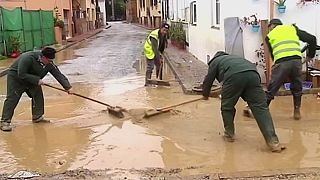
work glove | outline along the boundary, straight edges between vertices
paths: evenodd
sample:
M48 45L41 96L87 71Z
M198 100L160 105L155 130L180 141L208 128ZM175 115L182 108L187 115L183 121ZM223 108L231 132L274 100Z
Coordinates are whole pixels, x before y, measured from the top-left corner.
M203 96L202 99L204 100L208 100L210 98L206 96Z
M44 85L45 84L42 80L41 78L38 82L39 87L40 85Z
M67 93L71 95L74 93L73 90L73 88L69 88L71 89L66 90Z

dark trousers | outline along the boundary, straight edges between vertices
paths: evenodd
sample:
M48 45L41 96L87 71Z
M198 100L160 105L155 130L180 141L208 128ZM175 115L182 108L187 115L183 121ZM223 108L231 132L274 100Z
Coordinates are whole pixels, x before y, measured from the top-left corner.
M271 115L268 107L266 101L266 96L261 85L260 77L258 73L254 71L247 71L239 73L233 75L229 78L223 83L222 88L221 111L226 135L232 136L235 134L234 119L236 111L235 106L238 101L240 97L247 102L255 118L259 128L264 137L265 141L268 143L278 143L279 141L275 131Z
M290 89L293 96L294 107L296 108L300 108L301 104L302 88L302 63L300 59L294 59L282 62L273 65L272 70L271 81L269 85L266 93L267 95L267 103L269 104L274 98L279 89L283 84L285 80L289 78L291 83L291 85Z
M146 81L145 81L147 84L147 79L151 79L152 73L155 65L156 67L156 72L158 73L160 69L160 59L155 59L149 60L151 59L146 59L147 68L146 69Z
M41 86L36 86L28 87L26 86L18 79L14 75L8 74L7 77L7 94L6 98L4 102L2 114L1 121L4 121L10 123L14 113L14 111L23 93L26 92L28 95L32 100L32 119L36 119L40 117L44 114L44 101L43 94Z

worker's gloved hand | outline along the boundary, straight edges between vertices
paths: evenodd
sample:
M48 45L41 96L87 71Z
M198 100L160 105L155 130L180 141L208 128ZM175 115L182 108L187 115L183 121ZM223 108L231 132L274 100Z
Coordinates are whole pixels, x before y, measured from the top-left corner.
M202 99L204 100L208 100L209 98L210 97L203 96Z
M73 88L71 88L67 90L67 93L71 95L74 93L73 90Z
M45 84L42 80L41 78L38 82L39 87L40 85L44 85Z
M309 63L311 61L312 61L313 58L307 57L305 57L304 62L303 60L302 64Z

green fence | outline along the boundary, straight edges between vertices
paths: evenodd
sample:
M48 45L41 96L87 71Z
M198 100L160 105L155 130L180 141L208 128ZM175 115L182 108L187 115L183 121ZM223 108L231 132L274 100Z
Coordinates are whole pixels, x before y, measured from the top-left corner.
M35 10L22 10L22 8L16 8L12 10L5 9L0 6L0 54L9 55L12 51L15 43L21 43L20 49L22 52L32 50L35 48L40 48L44 46L53 44L55 43L54 24L54 20L53 11Z

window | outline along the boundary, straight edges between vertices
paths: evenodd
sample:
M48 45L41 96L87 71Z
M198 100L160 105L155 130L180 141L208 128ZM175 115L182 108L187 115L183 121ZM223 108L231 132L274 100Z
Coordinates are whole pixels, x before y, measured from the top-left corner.
M219 28L220 26L220 0L211 0L211 27L214 28Z
M196 1L192 1L194 2L191 2L190 7L191 11L190 15L191 13L191 23L192 25L196 25L197 23L197 16L196 5Z

